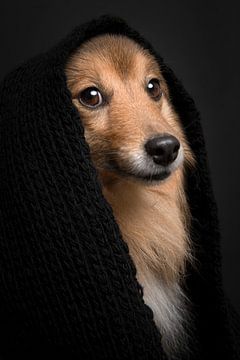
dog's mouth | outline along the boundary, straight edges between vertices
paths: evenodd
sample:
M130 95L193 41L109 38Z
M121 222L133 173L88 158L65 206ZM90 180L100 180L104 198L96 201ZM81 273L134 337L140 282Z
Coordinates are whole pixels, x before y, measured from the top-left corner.
M116 157L111 156L105 156L105 164L99 168L101 174L102 180L106 183L110 184L119 181L120 178L130 179L134 181L143 182L150 185L155 185L165 180L171 176L183 163L183 151L181 148L177 157L173 162L166 166L160 165L155 164L147 158L143 158L136 156L129 157L130 160L124 161Z
M137 174L131 175L138 179L150 182L157 181L162 181L169 177L171 175L171 171L167 169L165 169L160 172L156 174L157 173L144 175Z
M137 181L140 181L151 184L152 183L160 182L166 179L171 175L172 171L167 167L161 167L161 169L156 172L147 172L149 173L138 171L139 172L134 171L131 169L127 168L127 169L120 166L119 166L117 162L113 160L112 160L108 162L106 170L110 173L115 174L117 177L130 178Z
M167 169L164 169L157 173L153 173L145 174L131 172L125 171L118 171L119 175L123 176L124 177L128 177L135 180L140 181L151 184L152 183L160 182L166 179L171 175L171 171Z

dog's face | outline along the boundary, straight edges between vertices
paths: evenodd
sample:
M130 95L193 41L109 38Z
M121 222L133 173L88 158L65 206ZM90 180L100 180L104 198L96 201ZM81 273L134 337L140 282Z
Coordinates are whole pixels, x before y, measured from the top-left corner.
M89 145L93 161L96 167L105 179L113 179L122 176L151 183L165 179L176 170L182 166L184 160L191 163L192 157L178 118L171 105L167 86L158 64L153 56L134 41L124 36L107 34L95 37L83 44L69 60L66 67L67 84L72 94L73 101L78 110L85 129L85 137Z

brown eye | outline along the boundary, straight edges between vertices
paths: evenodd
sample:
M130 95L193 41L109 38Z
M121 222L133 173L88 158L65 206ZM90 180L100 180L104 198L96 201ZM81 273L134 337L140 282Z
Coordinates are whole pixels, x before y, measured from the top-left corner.
M158 79L152 79L148 82L147 86L147 90L150 96L156 101L160 99L162 95L162 91L160 85L160 83Z
M103 101L102 96L99 90L95 87L90 87L80 92L78 98L81 104L90 108L95 108L101 105Z

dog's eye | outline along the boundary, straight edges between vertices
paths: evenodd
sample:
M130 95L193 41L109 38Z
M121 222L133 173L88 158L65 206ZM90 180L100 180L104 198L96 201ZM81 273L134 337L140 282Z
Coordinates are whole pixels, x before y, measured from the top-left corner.
M78 98L81 104L83 104L83 105L91 108L95 108L102 104L103 100L102 96L99 90L95 87L90 87L80 92Z
M154 100L158 100L160 99L162 95L162 91L160 85L160 83L158 79L152 79L148 82L147 86L147 90L149 94Z

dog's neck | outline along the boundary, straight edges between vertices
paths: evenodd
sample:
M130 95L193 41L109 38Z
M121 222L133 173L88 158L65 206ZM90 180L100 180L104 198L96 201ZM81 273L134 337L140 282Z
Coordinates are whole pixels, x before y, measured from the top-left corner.
M171 177L164 182L154 186L150 186L122 179L102 177L103 194L112 207L114 215L122 233L123 239L128 243L129 251L137 270L137 279L143 287L143 296L146 303L153 311L155 322L162 334L162 345L170 360L175 355L184 354L188 349L188 333L190 312L186 310L189 303L181 287L180 281L185 269L186 260L191 258L189 242L187 231L187 223L189 216L183 185L182 172L177 170Z
M186 261L190 254L190 250L186 227L188 214L187 205L183 188L182 173L177 170L171 177L164 182L156 185L147 185L123 179L115 181L103 187L103 194L112 207L114 215L122 233L123 239L128 243L130 254L133 259L140 277L146 270L150 272L167 284L178 281L179 278L184 271Z

